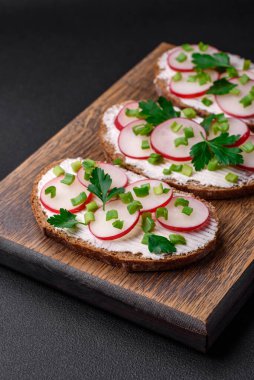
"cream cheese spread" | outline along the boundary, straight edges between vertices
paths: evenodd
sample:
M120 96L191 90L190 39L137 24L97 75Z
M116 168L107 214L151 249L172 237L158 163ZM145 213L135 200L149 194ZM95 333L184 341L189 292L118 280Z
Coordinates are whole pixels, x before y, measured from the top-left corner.
M141 254L144 258L155 259L163 259L166 255L157 255L150 253L147 246L141 243L143 233L139 222L133 229L132 231L120 239L109 241L105 241L98 239L92 235L87 226L81 225L72 229L61 229L68 235L87 242L96 247L105 249L109 251L114 251L118 252L125 251L134 254ZM181 232L181 234L185 237L187 244L185 245L177 245L177 252L173 255L186 255L191 252L203 247L210 241L213 240L218 229L218 224L216 220L210 217L207 225L200 230L185 233ZM39 198L42 187L49 181L55 177L52 169L45 173L42 177L38 184L38 196ZM77 160L77 158L73 159L68 158L60 163L60 165L67 173L77 174L72 171L71 163ZM156 223L154 233L163 236L168 237L171 232ZM141 176L126 170L126 174L128 178L129 183L145 178ZM84 216L85 210L77 213L77 220L84 221ZM43 211L48 218L54 214L41 205Z

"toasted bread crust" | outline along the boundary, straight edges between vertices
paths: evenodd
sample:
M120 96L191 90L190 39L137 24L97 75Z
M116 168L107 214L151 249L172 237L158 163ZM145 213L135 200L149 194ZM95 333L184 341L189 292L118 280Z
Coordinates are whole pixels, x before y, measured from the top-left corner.
M57 241L74 250L90 258L98 260L117 267L121 267L127 271L161 271L174 269L184 267L201 259L210 253L216 246L218 232L218 228L213 240L209 241L205 246L185 255L169 256L164 259L157 260L145 258L140 254L135 255L130 252L115 252L94 246L83 240L70 236L64 231L53 227L47 222L47 218L43 211L38 195L38 184L42 176L53 167L61 162L62 160L50 164L39 173L34 182L30 199L33 213L38 224L45 234L45 235L53 238ZM204 201L210 212L210 216L218 222L218 218L214 206L209 203Z
M180 184L174 179L163 179L163 181L174 187L179 190L184 191L190 192L200 197L208 200L225 199L229 199L241 197L253 194L254 190L254 179L247 184L236 186L229 188L224 188L213 186L206 186L196 182L189 182L185 184ZM104 149L104 152L108 161L112 161L117 158L121 158L123 162L123 166L128 169L136 173L147 177L146 173L142 170L135 166L126 163L125 156L119 153L116 153L114 147L105 137L107 131L108 130L102 119L100 126L99 133L100 142Z
M190 106L186 104L182 101L175 95L170 92L168 84L166 80L159 78L158 77L158 76L162 70L159 66L158 61L157 61L154 67L154 82L156 90L159 96L162 96L171 101L172 101L173 105L178 107L181 108L185 108ZM198 108L193 107L200 117L205 117L209 115L209 112L205 110ZM253 132L254 130L254 123L247 120L245 122L249 127Z

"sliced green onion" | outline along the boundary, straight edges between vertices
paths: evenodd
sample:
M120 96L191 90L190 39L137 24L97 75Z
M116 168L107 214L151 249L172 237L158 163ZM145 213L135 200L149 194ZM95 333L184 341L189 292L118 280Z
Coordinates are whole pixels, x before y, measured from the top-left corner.
M148 239L151 234L152 233L145 233L143 236L142 240L141 241L142 244L148 245Z
M182 52L180 52L178 56L177 55L176 60L180 63L184 62L184 60L185 62L187 58L186 54L185 54Z
M89 159L85 159L82 163L82 165L84 169L84 178L85 180L89 180L92 173L92 172L96 166L96 162L93 160Z
M140 134L140 130L142 130L144 128L145 124L145 122L144 122L142 123L141 123L137 125L135 125L132 129L135 135L139 135Z
M82 165L80 161L76 161L72 163L71 164L72 169L75 173L78 172Z
M228 92L231 94L236 96L240 95L241 92L240 89L239 89L236 87L232 89Z
M85 223L87 226L90 222L95 221L95 216L93 212L89 211L87 212L86 212L84 216Z
M186 52L190 52L194 50L192 46L190 44L186 43L181 45L182 49L186 51Z
M170 175L171 173L171 169L169 168L164 168L163 170L163 174L166 175Z
M81 204L85 202L87 198L87 196L85 192L81 192L77 197L71 199L71 202L73 206L76 206Z
M184 207L189 205L189 200L188 200L180 197L176 199L174 205L176 206L174 207L182 206Z
M240 102L243 106L245 108L251 105L253 101L253 96L251 94L247 94L247 95L243 97L240 101Z
M204 52L208 49L209 45L207 44L202 43L204 42L199 42L198 45L200 51Z
M206 97L205 97L201 100L204 105L208 107L213 104L213 101Z
M220 123L218 127L219 131L223 133L227 132L229 129L229 125L228 121L226 122Z
M242 151L244 151L246 153L250 153L254 151L254 144L250 141L247 142L241 146Z
M171 171L176 172L181 172L182 168L183 165L179 164L180 165L175 164L171 164L170 169Z
M207 166L207 169L210 171L214 171L218 170L220 166L219 167L219 163L218 161L214 156L209 162Z
M58 165L53 168L53 172L56 177L58 177L64 174L65 174L65 170L60 166Z
M182 210L182 213L187 215L190 216L192 214L193 210L194 209L188 206L184 206Z
M145 150L143 149L149 149L150 147L149 141L147 140L142 140L141 147L141 149Z
M150 212L146 212L142 214L142 226L141 224L142 229L145 233L152 232L155 226L155 223L153 219L152 218L152 214Z
M180 145L188 146L188 140L185 136L183 137L179 137L174 140L174 143L175 147L182 146Z
M231 66L227 68L226 69L226 70L228 78L231 78L238 77L238 72L236 68L232 66Z
M173 81L176 82L180 81L182 78L182 74L179 72L177 72L172 78Z
M119 157L113 160L113 164L116 165L122 166L123 162L122 158Z
M113 227L121 230L123 227L124 223L125 222L121 220L117 220L113 222L112 225Z
M212 129L214 134L217 135L219 131L219 124L220 126L219 122L214 122L212 125Z
M132 202L128 204L127 208L129 212L131 215L135 213L137 211L143 208L143 207L140 201L135 200L133 201Z
M154 128L152 124L146 123L147 124L142 123L142 124L137 125L132 128L133 131L135 135L148 136L150 135Z
M111 210L107 211L106 216L106 221L112 220L113 219L117 219L118 217L118 211L113 209L114 210Z
M248 83L250 79L248 75L247 74L243 74L239 79L239 82L243 85L247 84Z
M183 126L175 121L170 125L171 130L176 133L177 133L182 127Z
M91 202L86 205L86 210L88 211L95 212L98 208L98 206L96 202L94 201Z
M243 65L243 70L248 70L250 68L251 64L251 60L245 59Z
M166 220L168 220L168 209L165 207L160 207L156 209L156 218L160 218L161 217L165 219Z
M170 189L168 188L163 188L163 193L166 194L170 192Z
M226 181L230 182L231 183L237 183L238 181L238 177L239 179L238 175L235 174L230 172L225 176Z
M45 193L46 195L50 194L50 197L53 198L56 196L56 187L54 186L50 186L45 189Z
M163 194L163 186L161 182L158 186L153 187L153 190L154 194L159 195Z
M193 168L190 166L186 164L183 164L183 166L181 172L183 175L190 177L193 173Z
M75 175L68 173L66 173L65 176L60 182L67 185L71 185L74 181L75 179Z
M177 244L186 245L186 240L184 236L179 234L170 234L169 236L169 240L170 240L172 244L176 245Z
M187 127L183 129L184 133L184 134L187 139L190 138L194 137L194 132L192 127Z
M127 204L131 203L134 199L131 192L130 191L125 193L119 194L119 197L124 204Z
M189 119L191 119L195 118L197 114L196 115L196 111L192 108L184 108L182 111L185 117Z
M149 188L151 187L147 186L143 186L139 187L133 187L133 190L136 196L139 197L145 197L149 195Z
M127 108L125 112L126 116L131 117L135 117L139 118L140 117L140 113L139 109L131 109Z
M162 163L163 163L164 160L162 155L155 153L151 153L150 157L148 158L148 162L153 165L158 165Z

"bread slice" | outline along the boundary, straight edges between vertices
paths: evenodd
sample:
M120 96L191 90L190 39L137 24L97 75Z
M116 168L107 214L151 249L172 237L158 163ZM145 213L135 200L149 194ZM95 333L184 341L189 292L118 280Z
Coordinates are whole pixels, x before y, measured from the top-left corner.
M134 254L129 251L112 251L96 245L77 237L71 235L65 230L54 227L47 222L48 217L41 204L38 194L38 185L44 175L56 165L61 164L62 160L50 164L39 173L34 182L30 199L33 213L38 224L46 236L50 237L70 248L92 259L95 259L110 265L123 268L127 271L161 271L174 269L186 266L203 258L215 249L218 235L218 218L214 206L209 203L204 201L210 212L209 222L208 226L203 228L212 228L212 236L203 245L196 249L187 253L169 256L160 259L156 259L144 257L138 252ZM128 235L126 235L127 242L129 241ZM119 240L119 245L122 243Z
M206 107L199 102L195 99L183 99L171 93L169 89L169 84L170 78L168 77L165 60L166 55L167 56L171 49L162 54L163 55L156 61L154 68L154 83L156 90L157 94L164 97L172 102L176 106L180 108L184 108L189 107L194 108L201 117L205 117L212 113L224 113L221 109L217 110L210 107ZM249 127L254 132L254 118L252 118L243 120Z
M99 133L100 142L103 147L106 158L108 161L112 161L118 158L121 158L123 162L123 166L127 169L144 176L155 179L160 179L179 190L184 191L192 192L192 193L205 199L228 199L246 196L254 193L254 173L249 175L248 172L239 169L239 172L244 176L245 180L239 184L235 184L229 187L202 184L196 180L193 180L192 177L186 179L185 183L181 182L171 176L164 177L162 173L162 167L159 165L155 167L150 165L150 175L144 167L143 163L145 160L127 158L120 152L115 135L116 128L114 125L114 111L115 113L126 103L122 103L111 107L105 111L100 124ZM226 171L229 172L234 169L230 168ZM170 162L168 161L167 167L170 166ZM114 133L114 139L112 137Z

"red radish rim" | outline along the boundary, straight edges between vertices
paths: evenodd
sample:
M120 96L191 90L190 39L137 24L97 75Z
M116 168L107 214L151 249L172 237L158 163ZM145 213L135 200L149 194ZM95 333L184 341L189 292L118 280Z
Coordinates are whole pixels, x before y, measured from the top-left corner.
M128 178L126 174L121 168L117 167L118 170L122 170L121 171L124 175L126 179L126 181L124 185L122 185L122 187L126 187L128 184ZM105 162L101 161L96 161L97 166L98 165L103 164L111 165L109 166L115 167L115 165ZM80 179L78 174L79 172L82 168L82 167L78 170L77 174L77 178L78 180L81 184L82 185L86 188L89 186L86 186L82 181L81 183L81 179Z
M243 169L247 171L253 171L254 173L254 167L249 167L242 165L237 165L237 167Z
M155 134L156 129L156 127L152 132L150 137L150 141L152 149L157 153L161 154L164 158L170 159L174 161L181 162L191 161L192 159L192 157L191 156L187 156L182 158L183 157L177 157L171 156L167 154L162 153L160 150L155 147L154 146L152 140L152 136L154 132ZM205 128L203 132L203 133L206 139L207 139L207 134L205 130ZM200 127L200 124L192 120L191 121L196 124ZM183 119L189 120L190 119L182 118Z
M119 149L124 156L131 158L140 160L144 159L148 159L150 156L150 154L145 156L139 157L132 156L127 154L123 152L120 146L119 139L120 141L120 133L118 136L118 141L117 141ZM122 129L122 130L129 126L131 124L137 121L132 121L123 128ZM150 136L147 136L149 139L150 141Z
M140 212L138 210L138 214L136 219L132 225L126 230L112 237L100 237L94 234L91 230L90 223L89 223L88 227L91 234L100 240L115 240L120 238L124 236L128 233L135 227L139 220L140 216ZM102 208L101 206L100 208Z
M68 211L72 213L76 213L83 210L86 206L87 202L88 204L92 198L93 194L91 193L90 192L85 202L78 206L72 209L68 210ZM57 214L60 214L60 210L54 209L47 205L42 199L41 194L40 195L40 201L44 207L48 210Z
M202 204L204 204L208 211L208 215L206 219L201 223L198 225L194 227L178 227L170 226L157 218L155 219L165 228L174 231L179 231L186 232L195 230L200 229L209 221L210 215L210 211L208 207L201 201L199 200ZM183 198L187 199L195 199L195 198L188 196ZM177 194L176 197L178 197Z
M243 144L250 136L250 129L248 129L246 133L241 136L235 143L231 145L227 145L227 147L237 147Z
M120 109L122 110L120 110L115 118L114 123L117 129L120 131L125 128L128 124L125 127L123 126L122 125L118 119L120 114L123 110L125 108L130 104L134 103L136 101L131 101L127 103Z
M218 95L215 95L215 99L217 104L221 109L223 112L224 113L230 116L240 119L249 119L253 117L254 117L254 113L250 115L246 116L242 116L226 111L225 110L219 103L218 99ZM222 94L221 96L223 96Z
M158 180L155 181L161 182L161 183L166 185L170 190L171 191L169 199L167 200L162 204L161 204L158 206L151 209L144 209L146 210L141 209L140 212L141 214L145 212L151 212L151 213L155 212L157 208L162 207L164 207L169 203L173 196L173 191L172 187L169 186L166 182ZM130 183L129 186L140 183L141 182L153 181L153 179L151 179L147 178L147 179L140 180Z
M170 86L170 92L174 95L179 97L188 99L189 98L194 98L202 96L205 94L206 94L207 90L200 92L192 94L181 94L172 90L171 84L172 80L171 80L170 84L169 88Z

